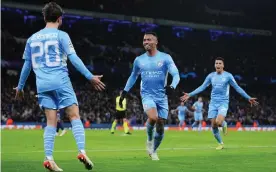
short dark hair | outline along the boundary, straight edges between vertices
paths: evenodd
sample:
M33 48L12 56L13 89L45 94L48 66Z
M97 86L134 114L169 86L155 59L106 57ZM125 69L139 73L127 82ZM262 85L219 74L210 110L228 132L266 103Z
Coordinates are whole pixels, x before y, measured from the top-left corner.
M158 38L157 34L154 32L145 32L144 35L153 35L157 38Z
M224 64L224 58L220 57L218 57L214 60L219 60L223 61Z
M58 18L62 16L64 12L62 9L57 3L53 2L50 2L46 4L42 10L42 13L45 19L45 22L56 22Z

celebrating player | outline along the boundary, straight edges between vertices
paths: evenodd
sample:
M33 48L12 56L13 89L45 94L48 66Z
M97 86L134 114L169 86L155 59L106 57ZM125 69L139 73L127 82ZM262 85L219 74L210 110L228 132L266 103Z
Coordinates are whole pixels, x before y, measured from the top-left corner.
M199 97L198 100L199 101L197 101L193 104L192 108L194 111L194 120L195 120L193 124L192 123L192 128L194 128L197 124L198 126L198 131L201 131L202 127L203 113L204 109L203 108L203 104L202 97Z
M224 144L221 138L218 127L223 127L224 134L228 133L227 132L227 124L225 121L225 117L227 113L229 101L229 91L230 87L229 84L240 94L249 101L250 105L259 105L255 98L250 97L242 88L238 86L232 74L224 70L224 58L218 57L215 61L215 67L216 71L209 74L202 85L192 92L190 93L185 93L181 98L182 101L187 101L191 97L201 92L207 88L211 83L212 87L211 98L209 106L208 117L211 121L212 129L214 136L220 145L215 149L220 150L224 148Z
M179 123L179 129L180 131L185 123L186 112L187 113L192 113L192 112L188 110L188 109L184 104L184 102L180 102L182 103L174 110L177 111L178 115Z
M69 77L68 75L67 62L67 57L78 71L80 72L91 82L95 89L100 91L106 88L105 86L100 80L102 76L96 76L91 74L77 55L72 44L68 34L62 31L58 30L62 23L63 10L59 5L53 2L50 2L43 7L42 12L46 23L46 27L32 35L27 41L23 57L25 61L21 73L18 86L15 88L16 92L16 99L23 99L23 89L32 67L36 77L36 83L38 94L38 99L40 107L44 110L47 120L47 125L44 131L44 144L45 156L44 167L52 171L64 171L57 166L54 160L53 155L54 141L56 133L57 117L57 110L60 109L65 108L65 112L69 117L72 127L72 131L76 141L79 152L78 159L85 165L86 169L92 170L93 164L86 154L85 149L85 134L83 125L80 119L78 102Z
M157 49L158 40L157 35L153 32L149 32L144 34L143 43L146 53L143 54L135 59L132 72L127 82L123 92L120 98L120 105L123 106L122 103L127 94L134 84L139 74L141 74L141 92L142 102L144 110L147 114L148 118L146 126L147 126L147 133L148 137L147 142L147 150L153 161L154 160L159 160L157 153L157 149L161 143L164 136L164 123L168 116L168 99L167 95L171 94L178 84L180 79L178 70L175 65L170 55L159 51ZM168 71L173 76L173 80L171 85L167 85L167 75ZM156 131L153 140L153 129L156 124Z

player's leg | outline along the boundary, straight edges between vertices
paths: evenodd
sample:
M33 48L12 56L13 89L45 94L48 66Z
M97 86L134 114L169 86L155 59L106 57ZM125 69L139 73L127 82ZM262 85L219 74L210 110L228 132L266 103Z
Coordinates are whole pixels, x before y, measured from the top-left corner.
M54 92L46 92L44 93L39 93L38 96L38 100L40 107L44 110L46 117L47 121L47 125L44 129L44 134L43 139L44 137L44 143L45 159L43 164L45 168L46 168L53 171L61 171L63 170L59 168L54 161L53 155L54 143L56 133L57 121L57 107L55 97L53 93Z
M192 123L192 128L196 127L198 124L198 117L197 113L194 113L194 120L195 120L193 124Z
M116 120L115 118L112 124L111 130L111 134L114 134L116 126L118 122L117 118L118 114L117 115L118 111L115 116Z
M132 133L129 132L128 121L124 116L123 121L123 123L124 133L129 135Z
M146 113L148 117L146 124L147 138L147 144L146 142L147 147L147 151L150 157L152 155L153 151L153 143L154 145L153 136L154 127L157 121L158 117L157 111L156 108L151 108L146 110Z
M58 120L56 130L56 135L57 137L59 132L60 126L60 122Z
M228 131L227 128L227 124L225 120L225 118L227 114L228 109L228 105L229 104L225 103L221 105L218 110L218 115L216 119L216 122L219 127L222 127L224 135L227 135Z
M196 127L198 125L198 121L194 121L192 125L192 128Z
M215 138L219 144L222 144L223 143L221 138L218 126L216 123L216 118L212 118L214 119L211 119L212 132L213 132Z
M198 119L198 124L199 122L198 126L198 130L201 131L202 129L202 125L203 115L202 114L203 113L199 114Z
M86 169L91 170L94 166L92 162L87 156L85 150L85 133L83 124L81 120L80 119L78 103L75 93L72 87L71 82L63 87L56 91L56 93L58 96L58 102L59 109L65 108L65 114L68 116L72 126L72 131L79 151L78 158L85 166Z
M201 131L202 129L202 120L197 121L199 122L198 129L198 131Z
M154 136L154 145L152 157L152 160L159 160L159 159L157 155L157 150L160 145L161 144L164 137L164 129L165 119L159 118L157 121L156 126L156 130Z
M65 108L65 112L68 116L70 120L72 127L72 131L74 136L77 143L77 145L79 152L84 153L85 153L85 134L83 124L81 120L80 121L79 109L77 105L75 104L74 104L70 106Z
M146 124L147 137L146 148L149 155L150 156L152 155L153 149L153 133L154 127L157 121L158 117L156 106L156 105L152 98L148 97L142 97L142 100L143 108L146 113L148 118Z
M159 100L161 101L157 101L156 106L157 104L158 121L157 119L156 125L156 129L154 137L154 147L152 156L152 160L159 160L158 156L157 155L157 150L160 145L161 144L164 137L164 130L165 120L167 119L168 115L168 101L166 100ZM184 121L185 117L183 120Z
M212 131L215 138L219 144L219 147L215 148L218 149L220 147L221 149L224 148L220 146L223 146L223 144L220 134L218 126L216 122L216 119L218 111L216 107L214 105L210 104L209 107L208 115L208 119L212 119L211 120Z
M182 129L185 122L185 118L182 116L178 116L179 122L179 130L181 130Z
M65 112L68 116L72 126L72 130L74 137L75 138L79 153L78 158L81 162L85 164L86 169L91 170L93 167L94 166L92 162L87 156L85 150L85 133L83 124L81 120L80 121L79 109L77 105L75 104L72 105L68 107L66 107Z

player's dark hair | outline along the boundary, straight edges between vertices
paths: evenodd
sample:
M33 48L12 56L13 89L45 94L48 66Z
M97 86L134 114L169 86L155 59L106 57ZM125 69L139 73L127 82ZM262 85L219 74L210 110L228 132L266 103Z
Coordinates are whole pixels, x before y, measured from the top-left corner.
M46 4L42 10L42 13L44 17L46 23L47 22L56 22L58 18L62 16L64 12L63 12L62 8L56 3L54 2L50 2Z
M224 58L220 57L218 57L214 60L219 60L223 61L224 64Z
M156 33L154 32L145 32L144 35L154 35L158 40L158 37Z

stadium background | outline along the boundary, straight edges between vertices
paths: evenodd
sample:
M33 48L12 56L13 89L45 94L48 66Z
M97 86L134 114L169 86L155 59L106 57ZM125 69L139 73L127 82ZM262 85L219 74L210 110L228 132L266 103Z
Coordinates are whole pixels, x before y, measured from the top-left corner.
M68 32L79 55L87 66L94 74L104 74L104 81L107 85L107 91L99 93L91 89L88 82L69 64L70 75L80 103L80 109L84 121L88 120L93 124L108 124L112 121L115 110L114 99L119 90L123 88L131 71L132 64L136 56L144 52L142 45L142 36L144 31L154 31L158 33L159 39L159 49L172 55L180 72L181 80L176 93L170 99L170 108L175 109L179 103L179 97L182 91L191 91L202 83L207 74L213 71L214 57L221 56L225 58L226 70L232 72L239 84L251 95L259 98L260 106L256 108L250 108L249 104L232 89L229 112L226 120L231 125L235 125L238 120L244 125L253 125L254 121L261 125L276 125L275 95L276 75L275 67L276 61L273 46L275 42L275 37L272 33L275 28L269 21L269 10L263 11L252 20L250 11L250 7L243 4L242 9L234 8L239 4L219 3L207 3L177 1L179 5L168 3L153 3L161 12L167 9L166 14L160 13L150 13L151 5L143 1L136 1L128 0L120 2L116 1L98 1L94 0L87 8L84 1L79 1L75 4L60 2L65 9L62 30ZM14 102L12 88L17 85L21 67L23 63L22 56L26 40L31 34L44 27L44 22L40 11L42 4L38 1L28 1L33 5L23 5L19 3L10 3L4 1L1 9L2 15L2 49L1 62L2 76L1 94L2 123L10 116L15 122L45 122L44 115L37 104L36 97L35 79L33 73L27 82L25 90L26 98L24 102ZM140 101L139 84L136 84L129 97L128 112L130 124L144 124L146 117L143 113ZM168 4L185 10L181 17L175 14L175 10L169 10ZM206 111L208 108L210 88L203 93ZM176 114L170 112L168 124L174 124L178 123ZM186 120L187 125L192 123L192 114ZM132 17L137 14L148 18ZM196 98L187 103L188 108ZM204 119L208 123L205 112Z

